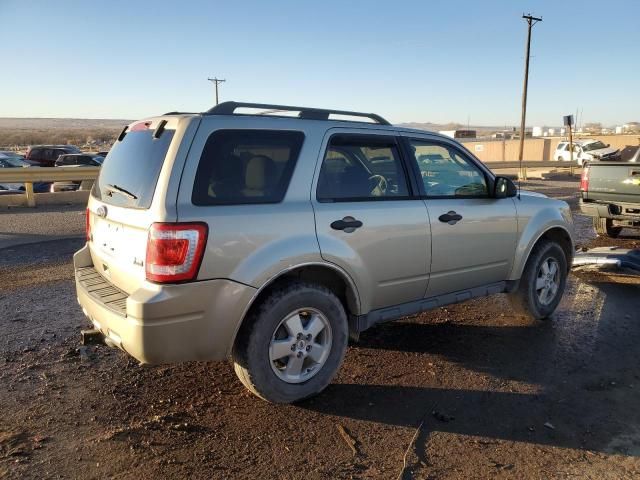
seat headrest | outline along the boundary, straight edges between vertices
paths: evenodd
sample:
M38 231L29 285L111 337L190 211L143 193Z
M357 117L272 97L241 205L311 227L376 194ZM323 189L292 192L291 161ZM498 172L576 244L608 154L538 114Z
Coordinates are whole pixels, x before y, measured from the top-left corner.
M265 188L270 186L269 183L275 172L274 169L274 161L269 157L262 155L258 155L251 158L247 163L245 175L245 188L252 190L265 190Z

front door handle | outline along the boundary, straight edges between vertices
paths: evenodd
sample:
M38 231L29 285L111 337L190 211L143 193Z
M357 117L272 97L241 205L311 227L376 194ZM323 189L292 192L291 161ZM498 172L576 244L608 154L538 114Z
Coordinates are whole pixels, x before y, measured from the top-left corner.
M363 224L361 221L357 220L353 217L349 216L345 216L343 219L334 221L330 225L332 229L337 230L342 230L346 233L350 233L361 227Z
M456 211L450 211L440 216L439 219L441 222L446 223L453 225L462 219L463 217L455 212Z

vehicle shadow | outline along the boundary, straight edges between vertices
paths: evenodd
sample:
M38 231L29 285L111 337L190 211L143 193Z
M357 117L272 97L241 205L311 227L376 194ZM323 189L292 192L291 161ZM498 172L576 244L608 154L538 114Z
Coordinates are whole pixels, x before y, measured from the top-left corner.
M331 385L320 397L301 403L300 407L332 415L397 426L416 427L424 420L423 429L428 432L444 432L576 449L582 449L639 456L640 413L636 407L640 402L640 389L633 386L640 383L637 367L640 361L640 286L572 280L571 295L566 299L552 321L509 326L510 318L490 319L483 325L465 317L454 322L426 323L419 318L380 326L365 334L356 348L410 352L414 359L414 374L402 379L402 386L392 379L389 384L340 383ZM421 366L434 364L441 366L440 375L461 379L455 383L448 379L440 384L427 375L417 373ZM464 371L479 372L492 378L490 382L478 382L476 374L465 375ZM427 443L429 435L420 435L417 442ZM630 438L627 443L613 441L625 436Z

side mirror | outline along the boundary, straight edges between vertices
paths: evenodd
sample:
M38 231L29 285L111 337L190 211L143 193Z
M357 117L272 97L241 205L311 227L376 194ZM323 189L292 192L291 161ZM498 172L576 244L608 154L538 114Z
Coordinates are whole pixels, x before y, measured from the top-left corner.
M497 176L494 181L493 198L502 198L515 197L517 194L517 188L513 181L506 177Z

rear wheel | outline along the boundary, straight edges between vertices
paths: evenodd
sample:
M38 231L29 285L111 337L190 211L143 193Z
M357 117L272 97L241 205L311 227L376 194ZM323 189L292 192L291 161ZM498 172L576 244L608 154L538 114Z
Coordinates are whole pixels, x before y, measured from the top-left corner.
M607 236L611 238L617 238L622 231L622 227L617 227L613 226L613 220L607 218L593 217L593 225L598 235Z
M239 333L233 352L234 369L238 377L251 392L268 401L276 403L291 403L317 394L328 385L341 365L346 350L348 333L346 313L339 299L329 290L321 286L299 282L277 290L270 294L250 316Z
M535 246L530 255L524 270L517 290L509 295L511 303L517 312L532 319L542 320L548 318L556 309L562 297L565 288L568 271L566 256L562 248L555 242L544 240Z

